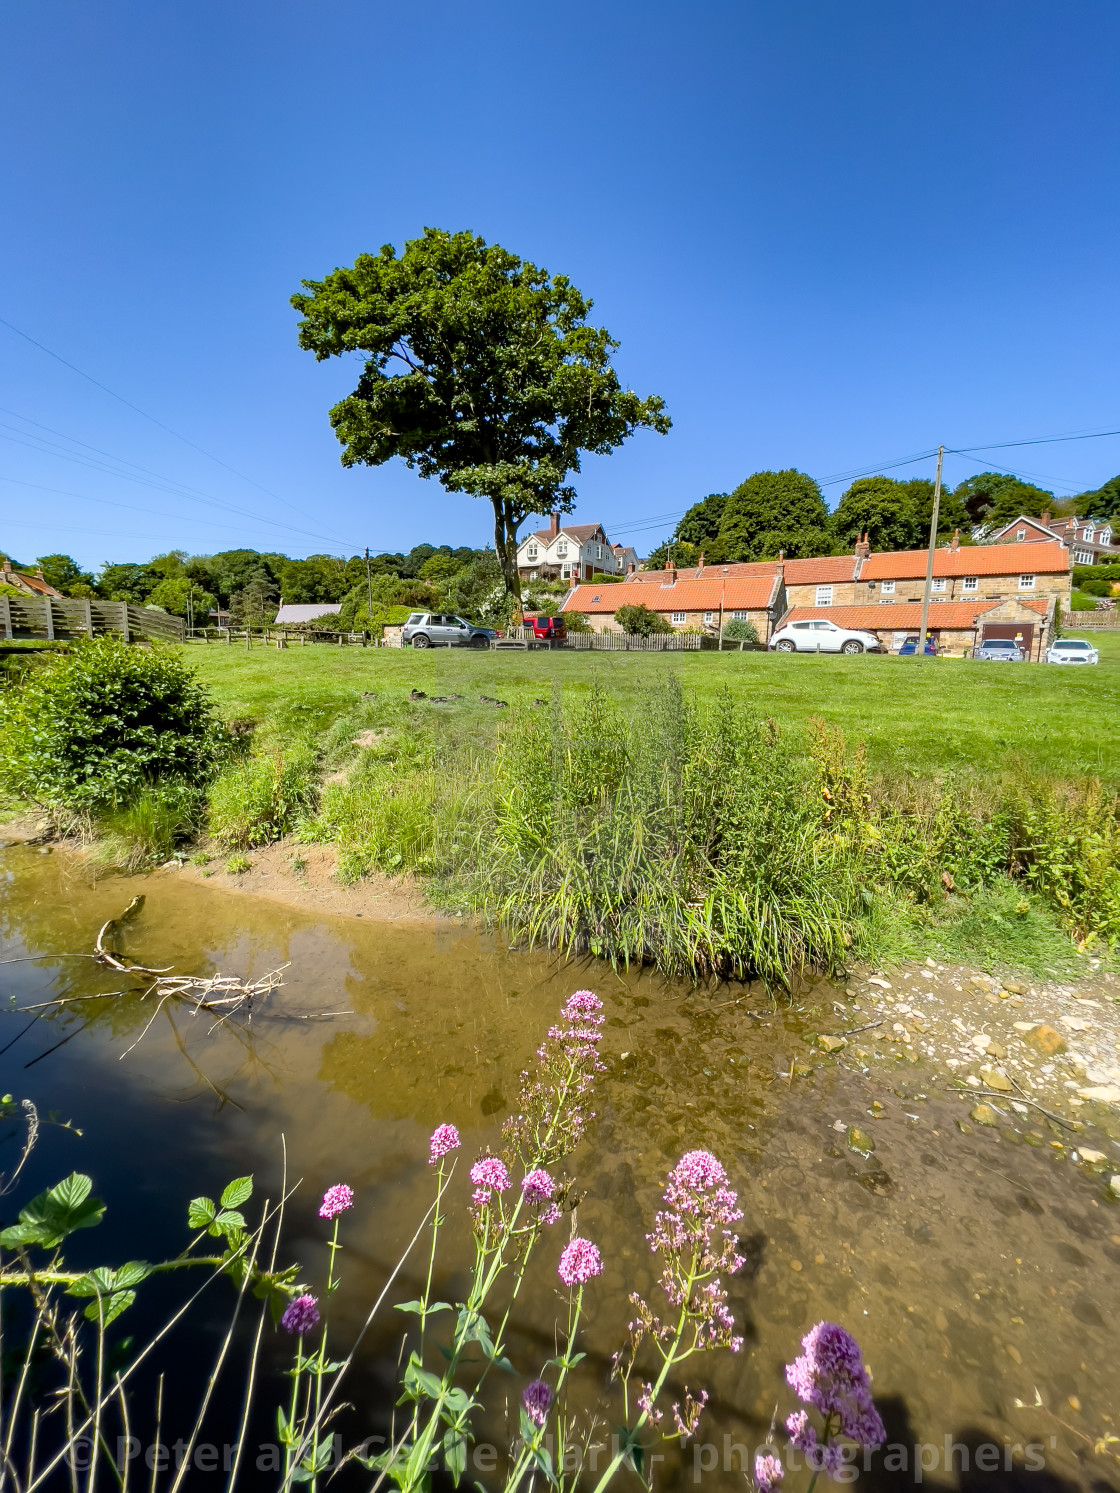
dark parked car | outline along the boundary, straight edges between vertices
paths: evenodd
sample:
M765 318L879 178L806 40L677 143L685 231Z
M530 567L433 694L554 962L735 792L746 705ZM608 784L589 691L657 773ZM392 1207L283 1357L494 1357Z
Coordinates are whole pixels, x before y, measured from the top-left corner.
M913 635L906 638L899 650L899 655L915 655L918 651L918 635ZM938 652L936 641L928 635L923 652L927 655L936 656Z
M554 640L566 640L566 625L563 617L532 616L525 616L524 621L525 628L532 628L534 638Z
M493 630L472 624L454 614L437 614L413 612L402 629L402 642L419 649L435 646L468 646L478 648L489 648Z

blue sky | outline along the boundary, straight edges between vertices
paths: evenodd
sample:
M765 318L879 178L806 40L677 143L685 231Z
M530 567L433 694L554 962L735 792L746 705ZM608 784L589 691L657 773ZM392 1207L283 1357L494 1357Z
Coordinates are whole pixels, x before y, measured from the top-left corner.
M343 471L326 410L352 383L356 365L320 364L297 348L289 295L308 279L430 225L470 229L575 280L617 338L625 383L665 397L675 426L666 438L645 432L580 476L578 516L648 549L672 526L655 521L764 467L798 466L821 481L930 449L1120 427L1119 7L1114 0L808 0L527 6L503 0L395 5L196 0L189 4L40 0L8 11L2 72L4 206L2 317L128 401L134 410L0 325L0 546L22 559L63 549L90 566L178 547L199 553L242 545L298 553L488 542L489 506L421 481L401 465ZM948 479L1007 464L1063 494L1093 487L1120 470L1118 437L947 459ZM933 474L930 460L899 473Z

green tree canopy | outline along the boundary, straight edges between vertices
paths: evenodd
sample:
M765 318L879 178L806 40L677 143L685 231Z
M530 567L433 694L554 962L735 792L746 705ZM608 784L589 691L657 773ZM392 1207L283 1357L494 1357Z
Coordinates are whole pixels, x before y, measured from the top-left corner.
M851 547L865 532L873 549L890 551L910 549L919 541L918 526L913 502L906 484L883 476L872 476L855 480L841 498L832 516L832 528L837 540Z
M1052 508L1056 499L1051 492L1038 488L1012 475L995 473L981 473L965 479L953 491L952 497L963 504L972 524L993 528L1009 522L1021 515L1039 517L1048 508Z
M1079 512L1097 519L1108 519L1120 517L1120 475L1117 475L1102 485L1096 493L1087 495L1082 501L1084 505Z
M828 553L831 547L828 512L819 488L812 478L795 469L756 472L733 490L724 503L719 532L710 558L726 561L746 561L773 557L779 548L787 552Z
M147 604L160 607L172 614L184 617L188 616L188 595L190 602L190 607L196 626L205 626L210 609L216 606L217 598L198 584L183 576L163 579L148 596Z
M724 493L714 493L692 505L677 525L675 537L688 543L698 550L715 540L718 536L728 495Z
M102 566L96 585L99 595L108 600L123 601L136 605L143 605L162 578L144 565L128 563L106 564Z
M691 568L698 564L700 550L692 543L676 538L670 538L653 550L643 564L646 570L662 569L668 562L678 568Z
M72 595L74 586L81 586L83 590L82 594L89 594L89 589L94 583L93 575L83 570L73 558L65 554L53 554L39 557L36 562L37 567L41 569L47 583L65 595Z
M355 391L332 408L329 418L343 447L342 464L379 465L396 456L451 491L487 498L493 507L495 548L510 595L520 596L516 559L517 531L529 513L571 512L576 497L567 476L580 470L581 453L608 454L639 427L668 431L670 422L660 397L643 398L622 388L610 358L619 345L606 330L586 324L592 305L565 276L554 276L469 232L453 233L427 228L422 238L407 241L400 258L390 244L319 281L307 281L291 303L302 315L298 341L320 360L358 351L367 357Z

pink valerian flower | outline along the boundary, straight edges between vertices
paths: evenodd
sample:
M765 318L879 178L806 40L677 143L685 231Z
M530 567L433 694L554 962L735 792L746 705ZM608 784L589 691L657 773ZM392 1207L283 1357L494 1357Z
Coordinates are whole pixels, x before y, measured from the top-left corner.
M655 1408L653 1398L653 1385L643 1382L641 1394L637 1398L637 1404L640 1411L645 1414L651 1425L657 1425L663 1420L663 1412Z
M693 1329L696 1348L726 1347L738 1352L744 1340L736 1334L721 1276L736 1274L745 1261L738 1253L738 1239L729 1227L742 1217L736 1193L727 1186L727 1174L719 1161L707 1151L698 1150L686 1153L668 1175L663 1195L664 1208L655 1215L653 1232L647 1238L653 1252L666 1257L659 1283L673 1307L685 1307ZM650 1313L646 1331L659 1330L661 1325Z
M455 1126L446 1123L438 1126L431 1136L429 1165L435 1165L440 1160L454 1150L458 1149L461 1143L459 1134Z
M778 1456L767 1451L756 1456L754 1464L754 1481L759 1493L776 1493L784 1479L784 1467Z
M537 1070L522 1072L517 1113L503 1126L503 1134L512 1151L533 1167L544 1167L555 1163L574 1150L593 1115L588 1107L595 1076L606 1069L597 1054L603 1025L602 1002L591 991L577 991L565 1002L559 1023L551 1027L537 1053Z
M320 1320L316 1296L304 1294L292 1299L280 1319L280 1326L286 1331L294 1335L303 1335L314 1328Z
M475 1163L470 1170L470 1178L477 1188L473 1198L476 1204L482 1205L489 1201L489 1195L491 1191L503 1192L511 1186L508 1170L500 1158L488 1155Z
M600 1275L603 1270L602 1257L597 1247L588 1240L577 1237L570 1241L562 1253L557 1272L564 1284L570 1287L583 1284L592 1277Z
M521 1186L523 1193L528 1201L541 1202L547 1202L551 1200L556 1190L556 1184L547 1171L537 1168L530 1172L522 1179Z
M826 1427L862 1447L873 1448L885 1441L885 1430L871 1395L870 1382L858 1343L846 1330L835 1324L820 1321L802 1340L802 1354L786 1367L786 1379L803 1402L816 1408L824 1417ZM795 1445L810 1455L817 1450L817 1436L804 1410L787 1419L787 1429ZM821 1465L831 1474L841 1465L843 1454L829 1436L821 1452Z
M346 1184L340 1183L332 1186L325 1192L319 1211L319 1217L330 1221L353 1206L354 1198L353 1190Z
M545 1380L537 1379L527 1386L522 1395L522 1403L529 1421L539 1429L543 1429L554 1398L553 1391Z
M682 1415L678 1402L673 1404L672 1411L677 1435L682 1442L690 1438L695 1433L708 1398L708 1391L701 1391L695 1399L686 1388L685 1395L685 1408Z

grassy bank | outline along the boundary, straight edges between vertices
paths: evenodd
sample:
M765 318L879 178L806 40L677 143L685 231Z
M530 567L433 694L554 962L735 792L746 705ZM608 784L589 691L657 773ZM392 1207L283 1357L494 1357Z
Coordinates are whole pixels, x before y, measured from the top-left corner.
M323 647L283 652L193 651L226 714L258 721L257 760L306 760L313 742L324 783L316 812L304 816L300 834L336 844L342 876L409 870L424 878L436 899L480 912L517 938L621 960L654 960L667 969L765 974L773 982L802 961L834 970L858 954L879 960L928 953L1038 970L1061 967L1077 945L1099 954L1120 934L1120 839L1114 790L1120 775L1112 725L1120 691L1120 639L1107 638L1097 670L991 666L964 660L789 658L739 652L680 656L367 651Z
M1120 783L1120 633L1094 635L1103 662L1093 669L983 664L972 660L794 656L734 652L672 655L671 666L659 655L553 652L476 654L467 650L361 650L321 645L282 651L192 647L187 654L227 716L257 719L279 739L322 734L367 691L403 699L415 687L430 695L463 694L472 705L482 693L520 706L551 695L553 683L578 698L596 679L624 711L632 710L648 683L675 674L688 701L711 702L722 689L787 726L803 726L815 715L865 741L872 772L929 775L951 770L988 775L1016 757L1026 759L1034 769L1068 778L1094 772L1110 783ZM485 706L478 713L483 722L500 713Z

